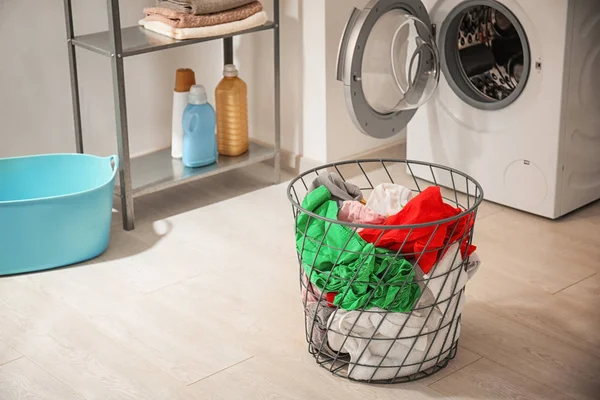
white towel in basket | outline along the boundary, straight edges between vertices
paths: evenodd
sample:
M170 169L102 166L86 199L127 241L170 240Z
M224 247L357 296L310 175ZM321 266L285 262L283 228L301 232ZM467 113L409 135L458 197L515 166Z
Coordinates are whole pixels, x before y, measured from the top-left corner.
M338 310L330 319L328 342L332 350L350 354L349 377L358 380L382 380L411 375L432 367L445 358L460 334L460 326L457 318L452 320L453 313L448 315L440 325L441 315L436 309L418 337L406 338L418 335L426 319L419 313L415 313L409 318L407 313L388 313L383 323L379 324L385 313L365 312L359 316L360 311L352 311ZM457 308L456 315L461 315L465 296L455 296L450 307ZM444 327L438 332L427 333L439 327ZM402 329L402 324L408 319L407 325ZM397 334L405 339L395 339ZM368 311L383 311L375 308Z
M477 253L473 252L469 257L467 261L466 271L468 276L468 279L471 279L475 274L479 268L481 264L481 260Z
M423 281L420 286L422 290L422 295L416 307L417 310L425 312L430 308L423 308L435 304L436 309L443 315L450 304L450 298L464 288L467 282L475 273L479 266L480 262L467 263L467 270L461 265L463 262L458 241L450 246L443 257L435 264L429 274L423 275ZM469 258L474 261L475 259L479 260L479 257L474 254ZM417 264L414 268L419 268Z
M374 188L367 201L366 206L372 210L382 215L387 216L395 215L414 197L414 193L409 189L401 185L389 183L382 183Z
M447 356L460 334L460 325L458 321L464 305L464 294L451 296L461 291L468 279L467 273L459 266L463 262L459 249L459 244L455 244L449 248L430 275L434 277L430 282L427 289L432 296L421 297L430 301L439 295L439 300L448 300L438 305L419 303L421 309L408 313L387 313L383 310L373 308L364 312L339 310L331 315L328 324L328 343L332 350L350 354L349 377L358 380L382 380L411 375L433 367ZM447 279L445 273L452 270ZM457 283L454 291L452 291L455 282ZM406 338L419 335L419 331L422 336ZM402 327L406 320L406 326Z

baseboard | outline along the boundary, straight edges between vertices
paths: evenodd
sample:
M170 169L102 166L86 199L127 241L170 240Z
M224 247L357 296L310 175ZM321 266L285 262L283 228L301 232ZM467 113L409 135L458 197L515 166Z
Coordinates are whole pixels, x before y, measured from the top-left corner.
M294 153L284 149L280 150L280 158L281 168L286 171L294 174L297 172L300 161L300 156Z
M301 172L316 168L326 163L317 161L307 157L296 154L286 150L281 150L280 155L281 168L287 172L292 174L297 175Z
M280 155L281 168L287 172L296 175L302 172L319 167L327 163L321 161L315 160L308 157L297 154L281 148ZM370 150L366 152L346 157L340 161L358 159L399 158L401 159L405 157L406 151L406 140L405 138L400 141L392 144L385 145L376 149Z
M346 157L343 159L337 161L342 161L360 159L398 158L403 159L406 155L406 138L405 138L395 143L385 145L378 148L361 153Z

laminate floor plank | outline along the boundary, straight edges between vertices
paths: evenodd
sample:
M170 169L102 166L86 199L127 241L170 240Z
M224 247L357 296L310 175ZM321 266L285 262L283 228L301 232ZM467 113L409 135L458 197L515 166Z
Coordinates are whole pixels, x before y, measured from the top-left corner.
M445 368L432 375L418 381L419 384L430 386L450 375L474 363L483 357L459 345L457 353L454 359L451 360Z
M468 400L472 399L501 400L571 400L569 397L549 387L531 380L518 373L512 371L485 358L480 359L457 372L429 386L433 389L453 400Z
M185 384L192 383L251 356L238 348L233 340L225 333L232 329L226 325L220 326L203 312L201 307L196 307L196 312L206 316L202 319L191 320L184 317L177 307L169 308L147 296L132 294L126 285L121 286L116 282L99 282L95 280L88 280L83 270L70 270L62 274L50 274L31 277L42 292L62 301L75 310L84 320L117 343L140 354L158 368Z
M2 341L0 341L0 365L2 365L18 359L22 357L22 355Z
M185 386L163 373L130 348L119 345L105 336L82 319L79 314L68 306L37 290L27 277L21 276L0 280L0 313L2 320L0 327L0 338L44 370L50 371L55 377L88 400L103 400L200 399L204 397L190 393Z
M581 350L492 313L475 302L468 303L463 317L463 327L460 340L461 346L535 381L550 387L576 400L596 400L600 389L600 377L597 373L600 369L600 357Z
M371 399L378 400L443 400L447 398L417 382L400 385L369 385L353 382L333 376L329 371L317 366L310 355L298 353L295 357L279 356L258 356L192 385L191 388L201 393L210 393L211 400L259 400L272 399L303 400L307 399L320 400L340 399L353 400Z
M575 236L562 229L562 225L553 226L550 221L513 210L506 210L477 221L475 229L476 243L481 250L479 255L487 261L486 268L493 268L516 281L527 283L552 293L555 293L594 274L598 268L600 253L597 236L593 235L592 225L585 225L585 235ZM565 224L557 220L554 224ZM588 237L584 241L581 236Z
M22 358L15 361L0 366L0 400L83 400L83 398L26 358Z
M557 298L567 298L579 304L591 307L595 304L600 304L600 273L598 273L573 285L556 294Z

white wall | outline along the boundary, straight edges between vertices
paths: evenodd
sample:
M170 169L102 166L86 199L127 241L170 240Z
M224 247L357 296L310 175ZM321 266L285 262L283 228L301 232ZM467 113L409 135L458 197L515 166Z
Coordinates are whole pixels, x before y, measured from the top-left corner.
M281 0L280 18L281 22L281 102L282 148L294 155L300 155L312 160L326 161L327 122L326 115L326 86L325 3L321 0ZM254 65L254 73L251 78L246 74L249 87L251 124L254 136L264 141L272 141L273 123L273 70L272 66L273 54L272 40L270 35L253 35L242 38L252 43L243 42L241 60L249 59ZM264 1L265 8L269 13L272 9L270 1Z
M0 7L0 134L0 157L30 154L74 151L74 143L67 53L62 0L0 0ZM341 83L335 81L335 61L338 43L345 21L355 3L362 6L366 1L327 0L281 0L282 147L290 153L320 162L332 160L368 151L385 143L362 136L353 126L345 111ZM221 77L222 59L222 42L217 41L127 58L125 62L130 139L132 155L141 154L169 146L171 101L175 69L182 67L194 68L198 82L207 86L210 102L214 100L213 90ZM78 48L85 151L93 154L106 155L116 152L116 146L110 63L108 59ZM268 31L235 38L236 62L249 87L250 123L252 136L266 142L273 141L273 65L272 32ZM76 19L76 34L85 34L107 29L105 1L73 0ZM142 14L143 7L153 5L154 0L123 0L121 15L123 26L135 25ZM272 13L272 4L268 0L263 3L267 12Z
M355 126L348 115L345 102L342 83L335 79L336 75L337 56L340 40L349 16L354 7L362 9L370 0L327 0L326 18L327 74L327 157L328 161L339 160L364 153L377 148L397 143L405 137L404 132L389 139L384 140L372 138L361 133Z
M74 151L74 140L63 8L61 0L2 0L0 8L0 47L3 61L0 70L0 156ZM197 81L213 88L218 81L221 67L219 42L211 42L191 47L129 58L125 60L131 150L134 155L170 146L169 129L174 72L177 67L191 67L196 71ZM86 152L103 155L116 152L115 130L110 63L108 59L78 48L84 140ZM76 19L76 34L84 34L107 29L106 1L79 0L73 3ZM144 7L154 4L153 0L122 0L122 22L124 26L135 25Z

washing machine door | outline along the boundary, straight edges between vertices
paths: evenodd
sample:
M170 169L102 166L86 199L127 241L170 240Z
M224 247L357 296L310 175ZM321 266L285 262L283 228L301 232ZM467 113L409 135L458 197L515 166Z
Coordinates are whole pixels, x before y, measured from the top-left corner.
M402 131L417 111L418 107L425 103L434 92L439 82L440 68L438 50L435 42L429 15L420 0L373 0L362 10L354 9L346 25L340 44L337 69L337 79L343 82L347 107L351 117L358 128L367 135L378 138L388 138Z

